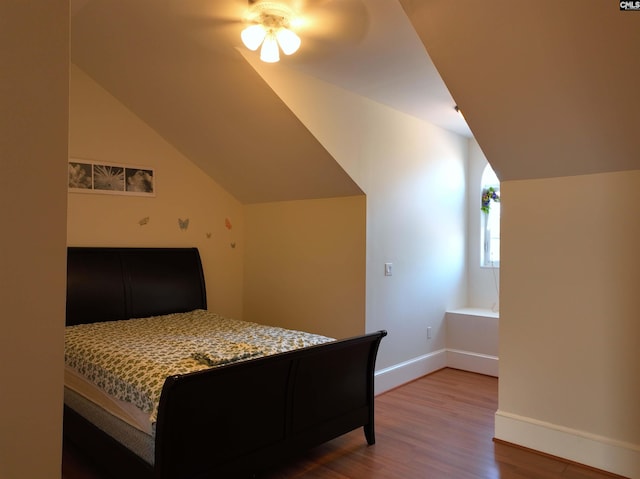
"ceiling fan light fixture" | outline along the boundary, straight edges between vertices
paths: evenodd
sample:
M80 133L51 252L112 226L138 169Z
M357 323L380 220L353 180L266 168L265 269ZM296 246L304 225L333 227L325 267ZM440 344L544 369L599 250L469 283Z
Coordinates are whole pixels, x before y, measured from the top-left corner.
M267 34L267 32L263 25L259 24L253 24L244 29L241 33L241 38L245 46L251 50L254 51L258 49L264 40Z
M276 32L276 37L279 45L282 50L286 55L290 55L296 52L299 48L301 44L301 39L297 34L290 30L286 28L282 28Z
M251 24L241 32L241 38L246 47L255 52L262 45L260 56L262 61L273 63L279 61L280 57L279 50L288 55L295 53L301 45L301 38L289 28L296 20L295 12L287 5L275 2L259 1L252 3L244 21Z
M260 58L263 62L270 63L274 63L280 61L279 49L276 36L271 32L266 35L262 46L260 54Z

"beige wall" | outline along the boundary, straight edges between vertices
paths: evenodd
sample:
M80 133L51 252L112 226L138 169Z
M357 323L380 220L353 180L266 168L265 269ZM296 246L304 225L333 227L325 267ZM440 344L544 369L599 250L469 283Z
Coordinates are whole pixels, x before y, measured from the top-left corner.
M207 287L209 308L222 314L242 318L242 277L244 242L244 218L241 204L100 86L76 67L72 65L70 91L70 157L119 164L152 167L155 171L156 197L119 196L98 194L69 193L68 208L68 244L76 246L194 246L200 248ZM189 228L182 231L177 220L189 218Z
M366 200L364 196L339 198L270 203L245 206L247 246L246 244L244 282L245 302L245 319L278 326L303 330L338 338L353 336L365 332L365 298Z
M2 332L0 338L0 478L5 479L47 479L60 477L62 424L62 393L65 269L66 168L68 127L68 6L66 2L36 0L29 2L0 2L0 57L2 61L0 84L0 201L2 207L3 226L0 238L0 299Z
M633 171L541 180L503 182L501 315L500 324L500 383L497 434L506 439L631 477L640 477L640 314L640 248L640 171ZM551 438L531 432L540 426ZM564 435L572 441L559 441Z

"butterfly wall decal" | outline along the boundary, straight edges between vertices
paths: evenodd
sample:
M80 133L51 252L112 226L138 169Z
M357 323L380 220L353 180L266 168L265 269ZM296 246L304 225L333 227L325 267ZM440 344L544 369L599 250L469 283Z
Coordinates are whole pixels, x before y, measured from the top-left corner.
M188 229L189 225L189 218L184 219L178 218L178 222L180 230L185 231Z

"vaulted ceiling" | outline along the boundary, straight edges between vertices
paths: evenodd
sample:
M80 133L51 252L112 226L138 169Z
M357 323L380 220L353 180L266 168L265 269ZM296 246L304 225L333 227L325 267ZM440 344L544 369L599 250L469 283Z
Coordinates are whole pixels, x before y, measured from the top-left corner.
M640 61L640 12L619 12L617 2L570 0L539 0L519 3L505 0L291 0L309 20L300 51L269 68L292 68L468 137L472 132L502 180L562 176L640 168L640 136L634 131L640 123ZM361 190L251 66L241 53L240 31L247 0L71 0L71 60L243 203L361 194ZM456 102L462 109L469 126L452 110Z

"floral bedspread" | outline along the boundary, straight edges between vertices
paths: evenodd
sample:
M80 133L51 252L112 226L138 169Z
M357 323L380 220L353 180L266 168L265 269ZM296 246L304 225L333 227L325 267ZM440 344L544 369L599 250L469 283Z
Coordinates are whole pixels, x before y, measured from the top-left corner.
M191 312L122 321L114 321L68 326L65 333L65 363L111 395L133 404L150 415L150 420L155 423L160 395L166 377L201 370L251 358L259 357L332 341L332 338L299 331L286 329L226 318L215 313L203 310L196 310Z

